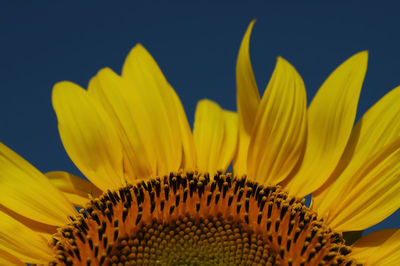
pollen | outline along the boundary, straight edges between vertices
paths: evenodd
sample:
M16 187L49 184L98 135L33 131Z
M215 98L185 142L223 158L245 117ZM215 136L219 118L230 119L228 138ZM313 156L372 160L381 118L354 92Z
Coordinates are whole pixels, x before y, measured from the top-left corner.
M342 235L330 229L318 215L307 207L302 200L290 197L277 186L263 186L244 177L237 178L229 174L218 173L213 177L195 172L179 172L162 177L158 177L127 186L116 191L108 191L98 198L90 201L85 209L81 209L79 215L73 217L67 226L61 228L53 237L54 265L357 265L351 257L351 248L345 245Z

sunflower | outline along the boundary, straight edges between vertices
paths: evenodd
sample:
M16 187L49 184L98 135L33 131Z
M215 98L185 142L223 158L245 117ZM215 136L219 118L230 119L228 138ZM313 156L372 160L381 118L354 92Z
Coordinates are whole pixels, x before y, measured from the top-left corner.
M399 172L400 138L399 106L400 88L392 90L370 109L353 128L358 99L367 67L367 52L362 52L353 56L336 69L324 83L307 109L304 83L294 67L280 56L264 95L260 98L250 62L249 49L252 21L243 39L237 62L237 114L223 109L213 101L203 100L198 103L192 133L180 100L149 53L140 45L135 46L128 55L120 75L107 68L101 70L91 79L87 91L72 82L59 82L53 89L53 105L57 116L60 135L66 151L72 160L90 182L66 172L42 173L4 145L0 145L0 264L8 264L117 265L279 265L351 265L355 264L392 265L400 261L400 230L392 229L375 232L359 239L353 245L348 237L381 221L398 209L400 200L396 195L400 192ZM312 193L312 206L306 207L304 197ZM232 161L234 175L226 172Z

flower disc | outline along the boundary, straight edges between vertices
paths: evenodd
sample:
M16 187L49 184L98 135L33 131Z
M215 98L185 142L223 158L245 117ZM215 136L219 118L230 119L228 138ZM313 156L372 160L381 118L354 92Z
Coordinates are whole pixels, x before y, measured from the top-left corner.
M77 218L71 218L72 222L54 235L55 264L74 265L95 265L99 264L112 265L233 265L352 265L356 263L350 258L351 250L344 243L342 235L331 230L314 212L304 205L304 201L290 197L277 186L263 186L244 178L235 178L230 175L218 174L211 179L208 174L190 173L171 174L162 178L155 178L122 188L117 191L109 191L98 198L92 200Z

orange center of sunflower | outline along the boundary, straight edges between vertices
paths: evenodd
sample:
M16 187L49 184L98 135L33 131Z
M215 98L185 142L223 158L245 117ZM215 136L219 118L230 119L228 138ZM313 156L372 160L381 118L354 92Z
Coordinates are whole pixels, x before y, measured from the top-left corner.
M218 174L211 179L208 174L189 173L185 174L180 173L160 178L155 178L122 188L117 191L108 191L97 199L91 201L70 224L60 229L59 233L54 235L55 264L68 265L226 265L326 265L351 265L356 264L349 255L351 251L345 244L341 235L331 230L314 212L304 205L304 201L292 198L275 186L264 186L243 178L234 178L230 175Z

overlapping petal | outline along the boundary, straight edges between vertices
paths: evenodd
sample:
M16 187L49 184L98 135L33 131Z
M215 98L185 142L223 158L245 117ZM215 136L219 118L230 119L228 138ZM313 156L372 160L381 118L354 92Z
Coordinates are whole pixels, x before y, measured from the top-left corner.
M306 130L306 94L303 80L294 68L285 60L279 57L274 72L263 96L254 122L248 154L248 176L263 184L273 185L277 184L287 177L296 165L302 154Z
M398 164L400 152L400 104L400 86L387 94L367 112L357 124L352 133L346 150L336 170L328 182L313 194L313 207L323 216L327 216L328 221L339 230L362 230L379 222L397 210L400 206L400 200L398 196L400 192L400 169Z
M149 138L152 142L152 146L156 154L157 161L155 166L157 170L156 174L162 175L180 169L183 160L189 165L194 163L194 152L192 149L191 136L188 131L189 127L181 104L177 96L163 75L157 64L150 54L141 45L137 45L132 50L125 61L122 72L122 77L130 82L138 97L145 105L145 109L148 121L144 121L151 127L154 136L150 135Z
M91 79L88 89L89 95L99 102L110 117L110 122L117 133L122 145L123 162L124 170L127 180L132 182L137 178L141 178L150 176L156 173L156 169L155 162L160 159L156 157L157 153L153 142L154 134L147 112L145 110L145 106L129 82L116 74L110 68L106 68L99 71L97 75Z
M218 104L208 100L203 100L198 103L196 110L194 128L193 132L197 156L197 167L200 172L208 172L211 176L219 170L226 171L232 159L236 149L237 137L237 116L235 113L227 111L221 109Z
M60 82L55 85L52 98L53 104L58 120L58 126L60 135L64 146L69 156L75 164L87 178L99 188L105 190L120 187L124 182L123 156L121 143L117 133L109 116L99 103L90 97L87 91L75 84L70 82Z
M89 195L94 198L95 198L101 195L102 191L95 186L91 183L81 178L69 173L61 171L52 171L54 172L49 172L45 174L53 185L63 192L64 196L72 203L76 206L83 207L90 200Z
M91 81L89 85L89 94L98 100L103 106L112 119L113 126L117 129L123 148L125 170L129 181L133 182L135 178L144 178L153 175L159 175L166 174L170 171L175 171L181 167L185 169L189 168L193 169L195 159L194 154L193 139L187 119L181 103L177 95L163 77L159 77L163 73L148 69L149 74L161 80L159 85L148 93L158 94L167 87L166 93L171 97L165 99L159 95L153 95L155 99L162 101L170 101L164 110L155 110L155 108L162 108L161 102L158 102L159 107L148 105L143 97L144 92L154 85L151 80L147 80L151 85L132 83L129 79L120 77L107 67L98 73ZM177 125L174 132L177 136L174 142L178 142L176 149L169 153L164 150L167 146L174 145L167 137L165 130L173 130L165 127L164 123L154 117L157 115L169 115ZM141 51L140 56L150 57L146 52ZM155 62L152 62L147 68L156 67ZM176 157L175 153L184 155ZM159 111L169 111L167 114ZM133 48L136 49L145 49L143 48ZM153 58L147 60L153 61ZM166 119L161 117L158 119Z
M235 174L240 176L247 173L247 166L248 148L252 131L260 101L260 97L258 89L251 64L249 49L251 33L255 20L253 20L248 27L241 44L238 56L236 68L237 104L239 123L238 149L234 159L233 167Z
M398 196L400 192L400 167L399 163L400 157L400 137L397 140L389 144L370 157L361 165L349 165L344 171L334 184L330 184L329 192L325 193L326 201L325 205L318 205L318 210L321 215L327 215L326 221L334 228L339 231L349 231L362 230L371 226L379 222L397 210L400 205L400 200Z
M0 212L0 250L10 254L25 262L42 264L48 262L52 259L52 251L48 244L50 237L50 235L45 236L44 234L40 234L35 232L19 222L2 212Z
M177 113L177 117L179 120L179 129L181 134L181 138L183 151L181 168L184 170L193 170L196 166L196 155L193 136L192 132L190 127L182 104L178 96L174 90L172 99L176 107Z
M60 225L64 224L68 215L74 215L75 211L72 205L57 188L52 185L46 177L30 164L3 144L0 142L0 204L21 215L42 223L52 225Z
M0 265L12 265L21 266L25 266L26 264L16 257L7 252L3 250L0 250Z
M377 231L367 235L358 240L353 246L352 251L352 255L358 262L368 266L368 265L385 266L397 265L400 261L400 229L384 229L386 230Z
M308 122L307 139L304 157L299 170L292 179L284 184L286 189L293 195L300 197L306 196L320 187L330 176L336 167L341 157L349 139L354 123L360 91L362 86L367 67L368 52L361 52L348 59L331 74L321 87L314 98L308 109Z

